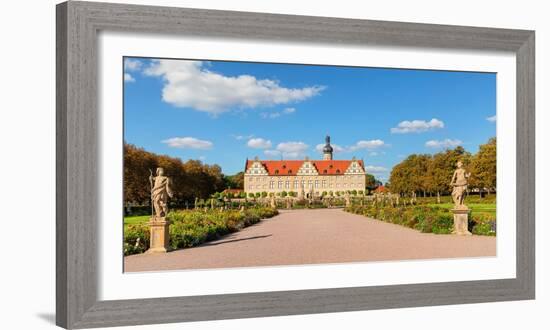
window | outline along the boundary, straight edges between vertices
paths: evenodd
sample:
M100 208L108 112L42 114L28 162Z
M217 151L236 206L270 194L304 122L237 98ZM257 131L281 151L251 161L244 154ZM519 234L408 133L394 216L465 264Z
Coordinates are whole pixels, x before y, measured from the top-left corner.
M269 189L270 187L270 189L274 189L274 181L270 181Z
M292 174L292 170L288 170L288 174Z
M319 187L319 181L317 180L315 180L315 188L318 189Z
M326 188L326 180L323 180L322 183L322 187L325 188Z
M291 182L287 181L285 183L285 189L289 189L290 187L290 183Z
M282 181L278 181L278 189L281 189L283 185L283 182Z
M325 168L323 171L324 174L327 174L327 170Z
M275 170L275 174L279 174L279 170L277 170L279 169Z
M293 185L294 189L298 189L299 187L299 182L300 181L296 180Z
M338 174L340 174L341 173L339 169L337 169L336 172Z
M312 180L308 180L308 187L311 188L313 187L313 181Z

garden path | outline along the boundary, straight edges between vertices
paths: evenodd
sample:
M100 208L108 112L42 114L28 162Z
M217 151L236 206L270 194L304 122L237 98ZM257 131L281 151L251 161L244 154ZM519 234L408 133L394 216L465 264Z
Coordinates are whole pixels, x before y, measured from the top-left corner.
M174 251L164 254L143 254L124 257L125 272L141 271L238 267L330 263L417 259L496 256L496 238L485 236L464 236L425 234L412 229L348 213L340 209L315 209L313 210L282 210L279 215L214 241L208 242L196 247Z

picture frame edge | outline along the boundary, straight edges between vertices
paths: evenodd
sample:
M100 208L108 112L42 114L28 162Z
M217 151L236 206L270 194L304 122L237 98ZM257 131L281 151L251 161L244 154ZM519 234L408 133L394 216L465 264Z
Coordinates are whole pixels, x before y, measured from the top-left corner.
M394 33L403 27L416 26L429 29L429 34L443 30L448 37L455 28L461 31L455 46L433 39L437 47L462 49L469 37L472 45L480 45L475 35L495 35L494 40L482 49L515 51L517 60L517 193L517 279L436 283L369 287L327 289L203 296L107 301L97 301L97 212L99 189L97 181L97 95L96 50L97 34L103 29L113 27L117 30L124 30L124 18L128 29L144 30L151 27L152 22L143 23L145 27L139 28L140 22L131 20L132 15L152 13L153 17L164 11L167 7L71 1L56 4L56 324L65 328L82 328L269 316L319 313L388 308L394 308L531 299L535 299L535 139L535 35L534 31L377 21L299 16L300 21L311 19L313 26L324 20L330 21L328 37L338 37L336 22L360 26L362 21L369 26L383 25L382 30L394 26ZM272 24L279 18L292 21L293 15L288 15L178 8L170 8L171 13L199 12L207 16L206 21L230 16L246 17L254 22L254 17L269 17ZM276 38L278 24L270 36L265 30L252 36ZM378 44L382 41L385 32L370 32ZM377 297L386 295L384 290L399 298L398 302ZM354 35L350 43L362 43L365 37ZM288 297L292 297L291 309L280 305L281 301L288 304ZM327 38L315 33L316 39L312 42L322 42ZM303 302L310 302L310 308L299 308ZM387 39L390 44L399 43L400 39ZM294 41L306 40L307 33ZM211 35L216 32L209 29L205 35ZM164 26L154 31L172 28ZM231 33L238 34L242 26ZM190 307L195 302L197 310ZM340 36L339 43L346 43ZM328 30L325 25L320 31ZM246 307L246 311L237 309Z

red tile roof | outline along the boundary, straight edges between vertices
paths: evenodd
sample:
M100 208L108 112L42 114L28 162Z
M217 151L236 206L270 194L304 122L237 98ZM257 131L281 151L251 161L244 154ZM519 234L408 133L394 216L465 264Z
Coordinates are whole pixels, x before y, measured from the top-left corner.
M281 176L296 175L298 171L304 162L304 160L280 160L276 161L270 160L260 160L261 163L270 175L277 175ZM317 170L320 175L339 175L344 174L352 162L352 160L310 160ZM247 160L245 171L256 161L253 160ZM358 160L359 165L364 168L363 160Z

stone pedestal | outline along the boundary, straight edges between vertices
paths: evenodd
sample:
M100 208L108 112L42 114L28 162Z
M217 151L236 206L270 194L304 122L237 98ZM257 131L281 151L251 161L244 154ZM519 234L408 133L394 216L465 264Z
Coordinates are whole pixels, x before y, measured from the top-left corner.
M464 207L451 209L452 214L453 212L454 218L454 226L452 234L459 235L472 235L468 230L468 216L470 211L465 205Z
M150 248L145 253L165 253L170 250L169 245L169 238L170 240L169 231L170 221L163 217L152 217L148 223L150 230Z

